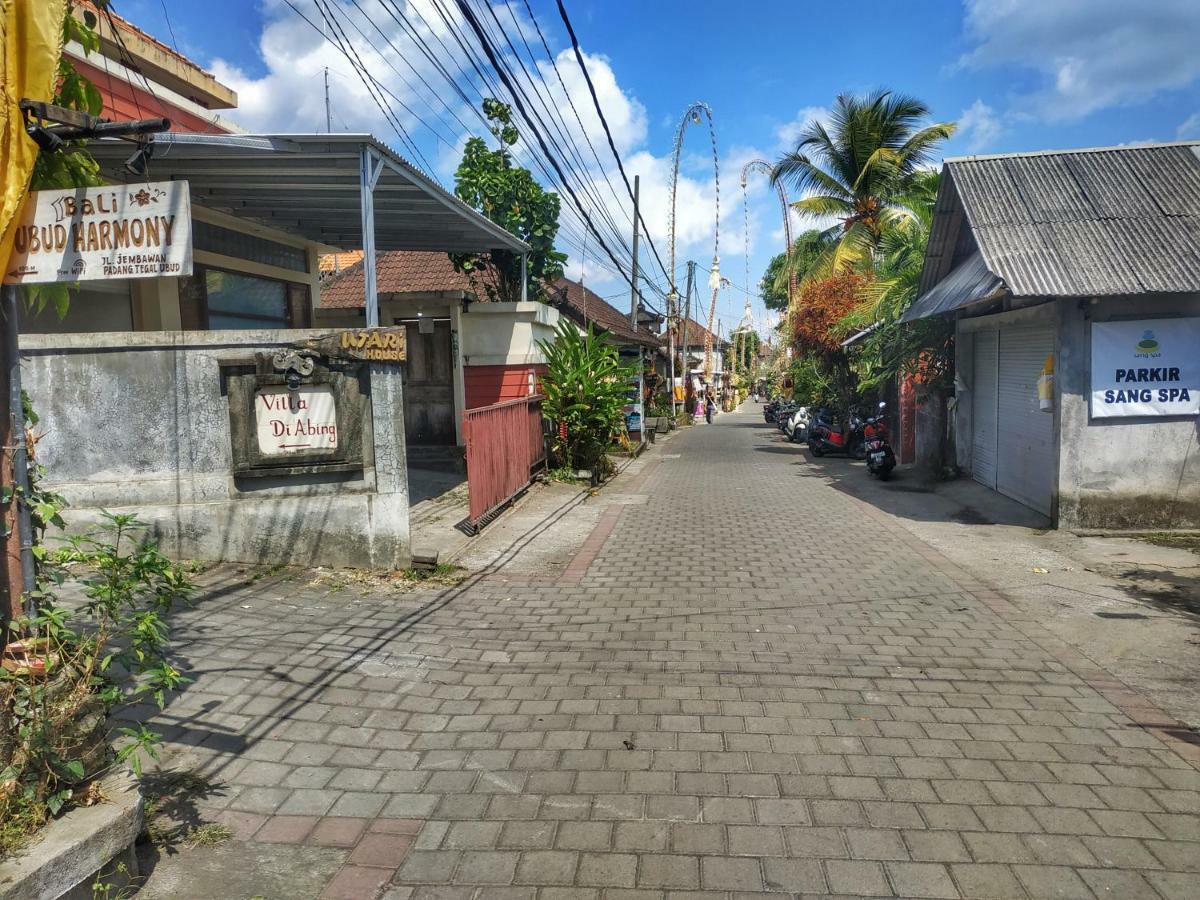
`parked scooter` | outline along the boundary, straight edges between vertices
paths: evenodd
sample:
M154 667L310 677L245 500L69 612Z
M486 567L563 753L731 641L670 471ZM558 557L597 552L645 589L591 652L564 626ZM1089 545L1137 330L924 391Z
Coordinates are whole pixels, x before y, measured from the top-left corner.
M784 431L792 443L802 443L807 440L811 417L808 407L801 406L789 415Z
M781 431L785 431L788 421L793 413L798 409L798 404L791 401L780 406L776 412L775 424Z
M865 451L868 471L882 480L887 480L896 464L895 454L888 440L888 430L885 415L886 403L880 401L878 415L867 419L864 424Z
M808 443L814 456L821 457L827 454L845 454L855 459L862 460L865 456L864 421L852 410L844 423L838 423L830 412L825 408L818 410L809 428Z

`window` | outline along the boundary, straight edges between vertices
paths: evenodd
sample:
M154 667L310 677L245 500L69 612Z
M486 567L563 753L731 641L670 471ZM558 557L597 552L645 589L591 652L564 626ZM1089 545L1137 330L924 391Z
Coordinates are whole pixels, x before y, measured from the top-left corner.
M204 274L209 328L215 330L235 330L289 327L289 322L286 285L282 282L241 274L206 268Z
M203 250L227 256L300 272L308 272L308 257L305 250L267 239L196 220L193 224L193 245L195 250Z
M202 265L196 265L192 276L180 278L180 308L183 327L189 330L244 330L301 328L308 327L310 316L309 285L286 282L243 273L237 273Z

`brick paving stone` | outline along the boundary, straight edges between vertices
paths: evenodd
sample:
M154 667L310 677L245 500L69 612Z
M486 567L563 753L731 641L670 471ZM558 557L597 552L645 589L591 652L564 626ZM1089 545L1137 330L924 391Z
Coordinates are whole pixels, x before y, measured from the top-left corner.
M321 896L321 900L360 900L373 897L388 883L391 873L386 869L358 866L346 866L341 869L327 886Z
M414 837L410 835L371 833L361 838L350 855L350 863L355 865L378 866L394 869L402 863L413 843Z
M1083 869L1078 872L1097 897L1123 898L1121 900L1158 900L1159 895L1141 874L1135 871L1126 871Z
M952 864L950 868L954 878L964 896L981 900L1025 900L1028 896L1009 866L993 864Z
M302 843L317 824L318 818L310 816L292 816L280 815L268 819L254 835L254 840L265 843L297 844Z
M731 858L709 855L701 859L701 883L706 890L750 892L763 890L764 886L761 866L758 860Z
M1167 722L1149 704L910 533L890 515L815 475L862 472L781 444L753 408L674 435L562 519L593 529L569 563L502 566L449 591L423 587L410 593L264 582L216 589L180 615L178 650L185 658L214 660L151 726L168 734L167 754L202 760L223 788L203 808L236 834L361 852L381 865L348 864L329 889L367 898L380 889L376 873L397 864L390 900L436 897L625 900L807 895L964 897L1143 896L1195 899L1200 855L1200 776L1187 751L1145 723ZM814 571L837 578L837 597L807 590ZM535 543L552 548L565 532L548 521ZM723 547L720 559L692 562L700 545ZM271 601L273 589L321 617Z
M783 859L767 858L762 861L765 885L767 891L782 891L797 894L805 893L822 894L826 893L826 884L820 861L813 859Z
M319 820L308 836L307 842L314 845L346 848L354 846L366 830L367 820L359 818L346 818L326 817Z
M647 854L639 857L637 884L642 887L661 888L697 888L699 884L699 869L697 857L669 854Z
M826 862L826 870L829 887L832 892L857 895L887 895L891 894L882 866L875 862L831 860Z
M576 882L585 886L591 885L612 888L632 887L636 884L638 860L637 855L618 853L585 853L580 856Z
M886 868L897 893L902 896L916 898L956 898L960 896L945 866L939 864L922 862L889 862Z
M1033 898L1051 897L1066 898L1066 900L1091 900L1092 894L1090 890L1074 870L1063 866L1038 866L1016 865L1012 869Z

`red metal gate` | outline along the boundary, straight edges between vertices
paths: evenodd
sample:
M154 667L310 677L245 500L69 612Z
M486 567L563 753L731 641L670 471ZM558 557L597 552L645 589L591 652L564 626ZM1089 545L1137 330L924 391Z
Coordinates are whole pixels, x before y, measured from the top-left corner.
M468 525L476 532L499 512L503 507L528 486L535 471L546 464L546 452L541 409L542 395L532 395L528 397L468 410L464 413L464 433L469 497Z

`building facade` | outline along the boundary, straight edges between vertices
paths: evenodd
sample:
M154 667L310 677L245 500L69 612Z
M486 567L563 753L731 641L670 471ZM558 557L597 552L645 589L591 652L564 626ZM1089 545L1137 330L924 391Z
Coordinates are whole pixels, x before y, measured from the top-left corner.
M1156 529L1200 526L1200 450L1197 446L1200 375L1200 145L1186 143L946 160L922 280L922 294L904 317L947 316L955 320L956 386L950 425L958 466L978 481L1045 515L1058 527L1077 529Z

